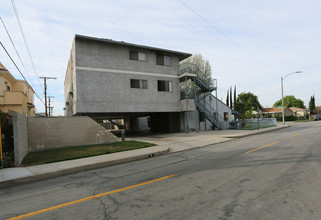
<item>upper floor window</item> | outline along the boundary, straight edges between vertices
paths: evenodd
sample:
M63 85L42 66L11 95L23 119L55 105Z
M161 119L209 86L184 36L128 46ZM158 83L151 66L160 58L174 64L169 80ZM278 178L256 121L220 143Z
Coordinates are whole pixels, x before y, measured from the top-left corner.
M146 58L146 54L144 53L139 52L135 51L131 51L130 50L129 55L130 60L135 60L144 61L148 60Z
M147 84L147 80L135 79L131 79L131 88L147 89L148 88Z
M172 83L171 81L159 80L158 81L158 91L161 91L172 92Z
M7 91L10 91L11 89L12 88L8 85L5 87L7 87Z
M156 57L156 64L159 65L170 66L172 65L172 61L171 56L166 56L161 54L157 54Z

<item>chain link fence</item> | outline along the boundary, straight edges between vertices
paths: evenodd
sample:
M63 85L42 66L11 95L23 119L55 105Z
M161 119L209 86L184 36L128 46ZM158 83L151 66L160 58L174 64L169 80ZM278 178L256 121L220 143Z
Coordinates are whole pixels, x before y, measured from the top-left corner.
M251 119L247 119L241 120L238 122L238 128L242 130L252 130L264 128L275 126L276 126L277 121L276 118L255 118Z

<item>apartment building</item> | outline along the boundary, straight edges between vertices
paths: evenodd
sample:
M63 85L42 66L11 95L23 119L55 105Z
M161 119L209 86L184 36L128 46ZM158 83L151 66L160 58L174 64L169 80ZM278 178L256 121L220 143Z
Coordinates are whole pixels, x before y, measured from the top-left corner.
M24 115L31 116L35 116L34 95L34 91L26 81L22 80L17 80L0 62L0 110L7 113L9 111L14 111Z
M194 118L196 105L185 106L186 100L181 100L181 94L180 83L188 77L196 77L196 73L190 73L179 70L179 62L192 55L187 53L111 40L79 35L75 35L68 63L64 85L65 93L65 115L69 116L82 115L87 115L97 120L102 119L125 119L126 129L136 129L139 125L139 118L148 117L148 126L155 131L184 131L188 126L189 122L186 117L190 117ZM194 120L194 124L198 122Z

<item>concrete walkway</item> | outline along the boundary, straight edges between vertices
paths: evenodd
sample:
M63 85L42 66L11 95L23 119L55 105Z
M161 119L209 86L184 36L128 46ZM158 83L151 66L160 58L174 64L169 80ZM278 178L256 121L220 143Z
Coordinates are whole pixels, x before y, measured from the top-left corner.
M157 144L158 146L135 150L91 157L60 162L26 167L21 167L1 169L0 172L0 188L12 186L23 183L36 181L68 174L76 172L99 168L112 165L159 156L164 154L187 150L224 142L239 138L288 127L291 126L278 124L277 126L258 130L230 130L214 131L192 132L188 134L184 133L175 133L127 138L127 140L132 140L143 141Z

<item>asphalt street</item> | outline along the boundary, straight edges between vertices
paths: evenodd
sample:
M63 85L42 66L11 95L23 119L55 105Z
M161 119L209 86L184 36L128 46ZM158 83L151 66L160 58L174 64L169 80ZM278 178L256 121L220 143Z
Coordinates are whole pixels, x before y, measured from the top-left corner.
M219 144L158 157L74 174L8 188L0 190L0 219L9 219L17 216L18 219L172 219L321 219L321 122L296 123L291 127L262 134L243 138Z

